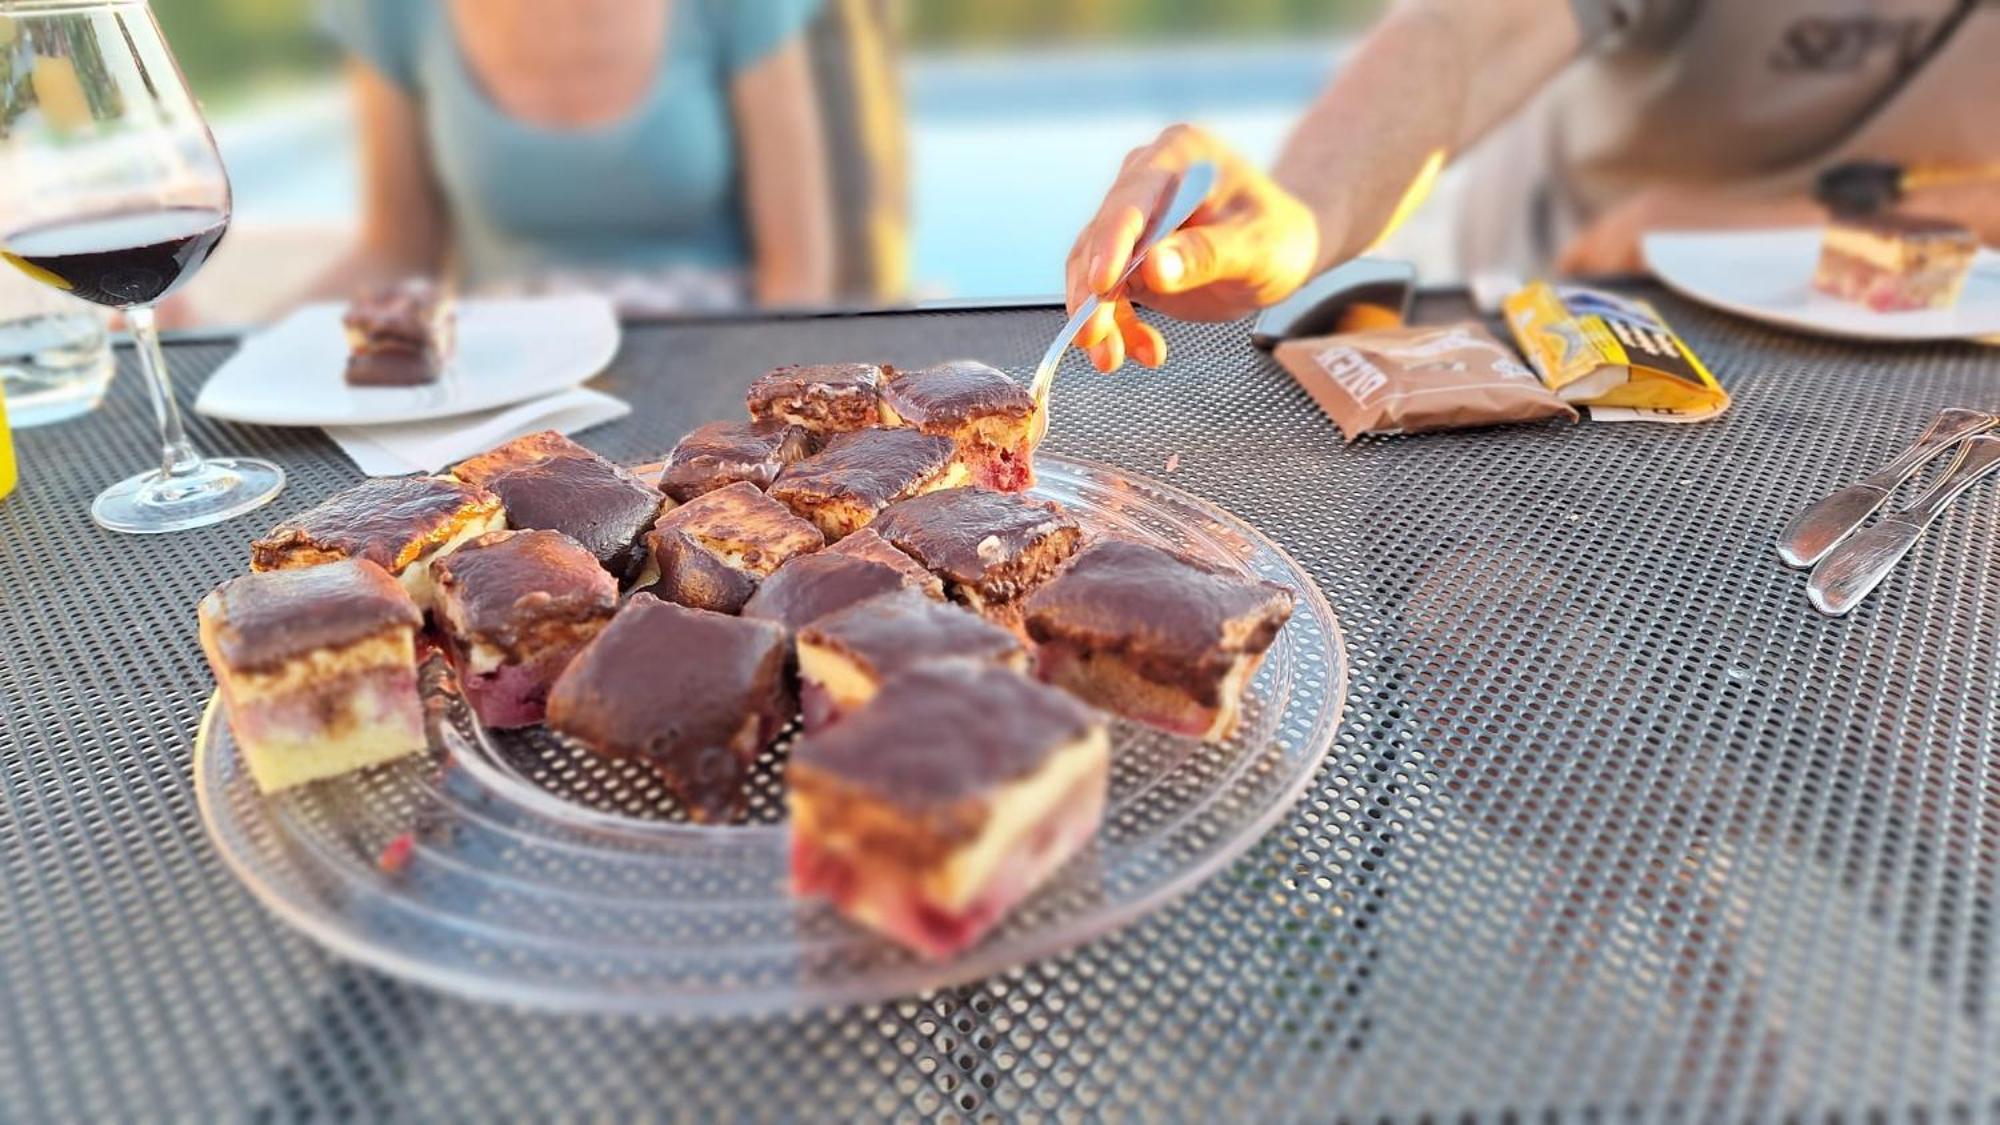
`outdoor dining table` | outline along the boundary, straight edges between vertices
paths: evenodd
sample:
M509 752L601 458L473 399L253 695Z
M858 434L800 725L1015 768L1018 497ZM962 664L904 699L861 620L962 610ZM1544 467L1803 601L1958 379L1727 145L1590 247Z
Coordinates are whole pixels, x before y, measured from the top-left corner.
M1169 364L1099 377L1073 355L1057 385L1049 448L1157 478L1231 510L1275 539L1310 571L1343 623L1352 675L1337 739L1307 797L1238 861L1179 901L1107 937L982 982L869 1007L695 1023L516 1010L440 994L334 958L260 908L205 841L190 780L190 746L212 682L195 637L195 602L244 565L250 537L360 477L323 433L191 420L203 449L273 458L291 477L275 506L220 527L147 539L108 534L90 524L89 497L148 455L152 420L130 370L91 417L16 434L24 477L0 517L0 1120L681 1116L691 1119L1148 1118L1220 1121L1568 1113L1733 1120L1799 1114L2000 1113L2000 499L1990 486L1967 495L1867 604L1840 621L1818 616L1772 546L1788 515L1896 453L1942 406L2000 407L2000 351L1973 345L1859 345L1768 331L1645 289L1735 396L1730 413L1706 425L1556 424L1347 443L1240 325L1166 324ZM737 415L747 381L780 362L868 358L904 365L975 355L1023 377L1063 318L1058 307L1023 305L633 322L600 386L636 408L583 440L626 463L655 458L698 421ZM190 336L168 349L184 397L234 348L232 338ZM1472 315L1462 295L1437 291L1419 301L1420 320Z

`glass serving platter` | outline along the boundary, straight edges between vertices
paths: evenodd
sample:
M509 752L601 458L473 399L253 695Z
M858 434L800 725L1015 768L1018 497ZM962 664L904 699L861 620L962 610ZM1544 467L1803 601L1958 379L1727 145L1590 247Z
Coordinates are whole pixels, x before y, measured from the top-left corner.
M423 683L432 738L429 753L265 798L253 786L216 700L209 701L193 761L202 822L228 865L269 909L337 954L458 995L538 1007L701 1017L881 1001L981 978L1095 938L1171 901L1240 855L1299 799L1332 745L1348 673L1338 622L1307 573L1275 544L1235 517L1174 489L1100 464L1042 455L1035 494L1062 503L1089 532L1137 536L1283 584L1295 591L1298 606L1251 684L1242 728L1227 744L1209 745L1115 720L1110 794L1104 824L1093 843L974 947L950 961L925 961L842 919L827 905L789 895L783 775L790 730L756 765L746 814L732 825L693 825L644 767L602 759L546 730L485 731L470 717L441 661L425 665Z

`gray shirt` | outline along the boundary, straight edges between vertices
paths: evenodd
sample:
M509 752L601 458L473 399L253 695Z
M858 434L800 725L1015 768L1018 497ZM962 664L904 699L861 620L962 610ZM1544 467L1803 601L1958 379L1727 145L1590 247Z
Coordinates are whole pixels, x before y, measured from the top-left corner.
M2000 6L1985 0L1572 0L1586 52L1516 119L1468 157L1473 181L1460 240L1465 269L1539 270L1570 235L1628 195L1647 186L1734 183L1801 188L1827 164L1853 157L1971 163L2000 157L2000 128L1992 120L2000 93ZM1927 50L1963 7L1967 10L1943 48L1924 62Z

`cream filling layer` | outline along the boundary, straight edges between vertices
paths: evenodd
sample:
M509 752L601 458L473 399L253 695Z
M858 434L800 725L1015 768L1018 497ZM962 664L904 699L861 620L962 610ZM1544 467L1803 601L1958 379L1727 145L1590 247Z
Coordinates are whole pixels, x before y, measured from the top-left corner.
M1056 751L1035 774L996 790L988 799L990 812L982 833L967 845L955 851L942 867L926 872L920 884L925 899L949 911L966 909L993 878L1000 862L1014 850L1021 837L1037 828L1070 791L1092 773L1104 775L1108 768L1108 736L1101 726Z
M420 554L395 576L420 609L431 610L435 603L435 590L430 568L432 562L449 554L468 541L488 532L505 529L507 525L504 510L496 511L469 521L441 543Z
M1213 722L1201 737L1204 741L1217 742L1226 740L1233 732L1240 718L1241 703L1249 681L1261 663L1262 654L1241 654L1218 686L1218 704Z
M962 462L954 458L935 479L917 488L911 495L918 495L939 490L962 487L968 484L971 478L970 469Z
M406 627L397 628L343 647L317 650L286 662L282 668L266 672L232 670L228 673L230 694L236 699L248 704L297 693L318 682L388 666L407 667L415 665L414 630Z
M1833 225L1824 232L1822 244L1824 248L1882 269L1900 273L1912 268L1917 255L1921 254L1933 264L1954 264L1961 258L1969 261L1976 245L1975 241L1933 235L1917 240L1907 240L1866 230Z
M1108 772L1108 736L1101 726L1054 751L1035 774L997 787L980 797L988 812L979 834L915 876L911 890L927 903L947 912L959 912L969 908L995 878L999 868L1025 835L1038 829L1076 787L1095 777L1091 784L1103 784ZM798 805L801 790L794 789L794 832L807 826L815 847L866 869L869 861L865 850L841 829L841 818L836 811L822 817L815 809Z
M818 685L826 692L833 704L843 712L865 703L875 696L878 684L876 679L847 657L829 648L808 644L802 640L796 645L800 676L804 681Z
M395 717L379 717L372 704L358 698L349 702L347 720L333 725L340 733L330 736L315 732L310 738L296 739L267 737L255 743L244 742L242 749L246 764L259 791L269 793L386 762L423 750L426 744L420 726L415 728Z

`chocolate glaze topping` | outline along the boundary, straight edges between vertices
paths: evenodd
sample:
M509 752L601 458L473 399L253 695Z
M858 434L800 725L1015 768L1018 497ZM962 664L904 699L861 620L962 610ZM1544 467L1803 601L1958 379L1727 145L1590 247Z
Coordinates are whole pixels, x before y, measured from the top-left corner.
M752 383L746 394L746 403L753 418L766 416L781 403L806 398L829 399L843 397L863 397L874 401L889 371L881 365L864 363L838 363L819 365L794 365L778 367L761 376Z
M567 534L591 552L615 577L624 578L631 572L638 556L637 538L651 525L664 500L660 493L620 468L593 455L589 457L553 457L496 474L486 484L501 499L513 528L554 530Z
M320 650L346 646L393 629L414 629L421 624L422 615L398 582L376 563L361 559L349 559L318 566L249 574L225 582L204 600L200 613L213 622L219 649L233 671L272 672L292 660Z
M773 494L808 503L825 500L844 500L875 508L895 500L948 466L955 448L951 439L904 428L861 430L838 434L817 454L784 469L772 487Z
M437 287L429 282L415 279L368 291L356 297L343 317L343 324L350 331L361 334L370 344L383 343L401 344L413 350L426 350L432 346L442 296Z
M268 535L252 543L252 564L254 569L270 569L282 566L289 551L303 548L368 559L392 571L411 542L441 536L474 514L493 511L500 502L486 490L456 481L433 477L373 478L347 489L277 525Z
M792 559L766 578L742 608L742 616L776 622L791 631L812 623L829 614L875 596L904 589L904 577L889 566L846 556L818 553Z
M905 585L941 601L945 596L942 580L908 555L887 542L871 527L862 527L826 549L829 553L853 557L883 564L896 570L903 576Z
M571 458L603 462L597 454L554 430L544 430L514 439L486 452L470 457L452 467L451 475L466 482L480 484L499 474L553 458Z
M799 643L827 648L847 658L880 680L940 660L956 658L996 661L1024 651L1025 645L1012 632L964 609L905 591L873 598L819 618L800 631Z
M480 536L431 564L441 598L451 601L471 639L482 640L510 651L534 634L539 626L551 622L580 622L611 617L618 605L618 587L590 552L563 533L548 530L496 531Z
M868 705L833 726L802 739L792 750L792 768L810 768L904 806L934 806L985 797L995 788L1033 775L1058 751L1103 724L1098 714L1063 692L992 664L945 662L894 677Z
M759 574L767 574L788 558L823 547L825 539L817 527L747 482L738 482L706 493L660 515L655 525L655 535L679 531L698 539L745 545L744 562Z
M725 614L737 614L758 588L761 575L733 565L712 550L699 538L685 531L674 529L657 529L648 536L649 548L658 564L660 578L644 591L662 600Z
M355 386L416 386L436 382L443 371L438 356L428 349L411 349L396 347L369 347L350 356L345 369L345 382Z
M1034 548L1059 536L1073 541L1081 533L1078 523L1054 503L977 487L964 487L927 493L891 504L871 524L884 539L951 583L976 587L1017 563Z
M664 493L684 503L702 494L738 481L748 482L761 489L769 486L782 468L810 454L810 435L800 427L778 422L724 421L709 422L684 436L667 457L659 481Z
M1885 237L1912 239L1976 240L1968 227L1951 220L1896 211L1881 211L1863 215L1841 216L1835 220L1837 225L1862 230Z
M654 767L699 818L717 819L741 803L742 772L795 711L796 703L787 680L787 634L776 625L672 605L642 593L631 598L611 623L578 656L553 686L548 705L548 725L609 756L642 758Z
M1293 610L1292 593L1273 583L1225 571L1170 551L1126 539L1106 537L1078 554L1067 568L1026 599L1025 625L1034 641L1069 640L1093 649L1109 649L1191 665L1265 650Z
M1033 400L1029 392L999 370L977 361L961 360L894 374L884 389L882 398L905 421L920 428L951 428L977 417L1000 415L1026 419L1033 411Z

